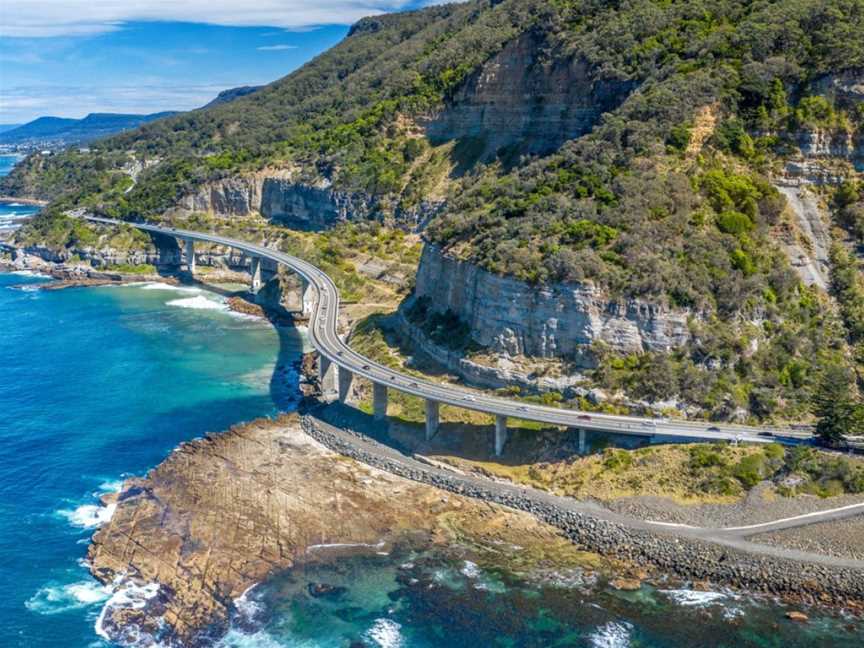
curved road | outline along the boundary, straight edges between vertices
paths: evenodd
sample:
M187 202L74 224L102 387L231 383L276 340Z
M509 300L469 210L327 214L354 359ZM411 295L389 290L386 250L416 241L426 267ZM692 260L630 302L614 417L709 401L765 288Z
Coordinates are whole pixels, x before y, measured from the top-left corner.
M310 340L317 352L341 368L378 384L429 400L471 410L485 412L493 415L602 432L644 436L658 436L719 441L736 441L764 443L780 440L773 436L801 441L812 436L784 428L752 427L723 424L721 429L717 424L602 414L542 406L483 394L406 375L377 363L355 352L338 334L339 291L329 276L311 263L266 247L217 235L140 223L84 216L87 220L110 225L130 225L142 230L177 238L227 246L241 251L252 257L265 258L290 268L315 288L316 294L309 325Z

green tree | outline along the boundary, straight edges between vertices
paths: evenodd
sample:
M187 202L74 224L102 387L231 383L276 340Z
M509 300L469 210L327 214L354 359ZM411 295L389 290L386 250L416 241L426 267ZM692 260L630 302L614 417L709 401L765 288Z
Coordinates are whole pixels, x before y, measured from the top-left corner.
M864 411L853 385L853 378L848 368L837 364L831 364L825 369L813 399L813 411L818 418L817 433L821 442L827 446L835 446L842 442L847 434L858 435L864 426Z

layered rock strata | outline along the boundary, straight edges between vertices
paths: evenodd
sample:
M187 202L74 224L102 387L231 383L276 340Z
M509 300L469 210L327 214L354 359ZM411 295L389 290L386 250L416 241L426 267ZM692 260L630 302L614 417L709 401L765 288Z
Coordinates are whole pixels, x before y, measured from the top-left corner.
M423 299L430 309L438 313L450 312L467 325L474 341L490 350L512 356L524 355L544 358L577 357L585 353L585 347L600 341L617 352L667 351L685 345L691 338L688 321L698 315L685 310L673 310L636 299L611 300L600 290L588 284L560 284L542 287L533 286L514 278L494 274L447 255L437 246L428 243L424 248L417 276L414 300Z
M482 141L487 152L493 154L511 146L523 152L540 153L552 151L566 141L588 133L603 113L615 109L636 86L632 81L594 78L585 62L578 58L563 58L550 55L545 39L536 32L529 32L508 43L501 51L466 80L444 110L426 124L426 133L432 141L472 139Z

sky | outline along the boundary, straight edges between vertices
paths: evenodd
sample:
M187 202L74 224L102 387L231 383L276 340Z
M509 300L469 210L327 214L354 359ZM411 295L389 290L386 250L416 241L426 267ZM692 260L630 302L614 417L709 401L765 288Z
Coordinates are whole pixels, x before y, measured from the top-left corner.
M166 110L186 110L202 106L224 89L244 85L262 85L282 77L344 38L350 24L364 16L428 5L433 0L0 0L0 124L23 123L44 115L80 118L91 112L151 113Z

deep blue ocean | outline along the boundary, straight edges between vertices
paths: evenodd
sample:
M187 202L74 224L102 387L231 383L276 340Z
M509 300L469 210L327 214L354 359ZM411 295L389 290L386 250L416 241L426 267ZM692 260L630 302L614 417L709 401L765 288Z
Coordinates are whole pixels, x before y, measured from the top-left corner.
M269 324L229 312L221 296L192 288L173 288L155 284L48 291L34 289L44 278L23 274L0 274L0 648L107 648L95 630L98 614L110 593L91 578L83 565L88 539L107 511L97 505L99 494L117 489L124 476L141 475L164 459L180 442L289 407L297 387L283 369L300 354L304 341L293 329L277 333ZM242 600L233 628L218 648L430 647L545 646L687 648L696 646L765 647L864 646L864 627L850 618L807 609L812 621L804 626L786 620L780 603L733 593L696 593L674 588L619 592L603 582L570 574L527 580L476 565L459 554L405 547L385 556L358 556L297 568L255 588ZM311 597L308 585L313 582L334 585L333 596Z

